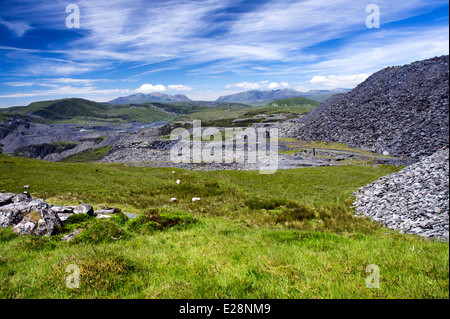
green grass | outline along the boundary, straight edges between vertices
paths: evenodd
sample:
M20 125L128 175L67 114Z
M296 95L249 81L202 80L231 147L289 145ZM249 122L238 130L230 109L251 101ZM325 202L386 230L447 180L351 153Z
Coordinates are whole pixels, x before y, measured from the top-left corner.
M204 121L203 126L236 126L231 121L238 118L247 118L249 123L237 123L236 125L244 126L264 121L261 119L253 119L254 116L263 114L268 115L277 114L300 115L306 114L316 107L319 103L308 99L300 98L293 98L291 99L281 100L262 106L232 107L210 108L206 110L201 110L182 115L176 119L181 120L189 121L196 120L200 120ZM276 106L272 103L281 103Z
M111 146L106 146L102 147L99 147L85 150L80 152L73 155L68 156L62 159L61 162L68 163L77 163L92 162L100 160L105 156L107 155L111 148Z
M139 214L138 219L127 219L124 214L105 220L73 217L59 233L49 238L17 237L10 228L0 229L0 298L448 298L449 248L448 243L401 234L384 228L365 218L353 217L351 192L381 176L397 171L396 167L382 165L375 167L342 166L281 170L272 175L263 175L250 171L191 171L168 168L147 168L131 167L121 164L79 163L54 163L1 155L0 160L0 191L21 193L23 185L30 185L29 191L34 198L42 198L53 204L69 204L90 203L96 208L111 206ZM365 271L368 264L376 264L380 270L380 289L368 289L365 284L368 275ZM69 264L80 267L80 289L68 289L65 284ZM75 229L83 229L78 240L63 243L59 238ZM191 203L193 196L201 197L201 202ZM169 203L171 197L177 197L178 203ZM176 179L182 180L180 186L175 183Z
M314 100L302 97L291 97L293 98L288 98L275 101L267 104L267 106L272 107L279 107L283 108L294 107L304 107L306 111L310 111L315 107L319 105L320 103Z

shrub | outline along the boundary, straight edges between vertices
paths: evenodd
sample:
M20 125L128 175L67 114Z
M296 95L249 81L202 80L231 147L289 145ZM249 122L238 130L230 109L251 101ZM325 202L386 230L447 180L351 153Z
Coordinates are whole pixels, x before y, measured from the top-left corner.
M157 209L150 209L143 214L130 221L128 224L128 229L134 232L137 232L141 234L148 234L158 230L162 230L174 227L181 228L194 223L198 221L195 218L185 213L179 212L175 212Z
M70 215L64 223L66 225L77 224L86 222L93 219L94 218L86 214L72 214L74 215Z
M115 222L120 225L125 225L125 224L129 219L129 217L122 212L118 214L111 217L109 220Z
M91 243L112 242L120 239L124 239L128 237L126 231L115 223L108 220L95 220L94 222L88 223L82 232L74 238L73 242L76 243L82 242Z
M281 207L292 208L296 208L300 206L295 202L284 199L271 199L265 200L252 198L252 199L247 200L245 201L245 205L249 207L250 209L255 210L261 209L272 210Z
M284 211L278 215L276 219L276 223L287 223L295 221L300 221L314 218L316 216L315 215L314 211L309 208L305 207L296 207L298 208L289 209Z
M53 243L51 238L47 237L37 237L29 235L23 235L20 239L15 246L15 248L21 251L37 251L45 249L52 249L56 246L55 245L54 241Z

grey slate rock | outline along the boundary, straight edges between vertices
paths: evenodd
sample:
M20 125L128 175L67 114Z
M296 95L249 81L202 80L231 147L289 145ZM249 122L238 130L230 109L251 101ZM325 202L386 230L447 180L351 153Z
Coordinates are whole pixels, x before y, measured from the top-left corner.
M448 241L449 234L449 148L438 151L434 154L396 173L385 176L366 186L361 188L353 194L356 198L353 204L357 215L367 216L385 225L389 228L398 230L402 232L415 234L428 238L433 237Z
M0 206L6 205L12 203L12 198L17 194L11 193L0 193Z
M81 234L81 230L79 229L75 229L72 233L65 235L61 238L62 241L66 241L67 242L72 241L80 232Z
M128 218L133 219L139 216L138 215L138 214L124 212L124 213Z
M26 234L40 236L49 236L53 234L57 228L61 227L62 223L56 213L52 210L51 210L50 206L41 199L31 201L28 212L24 214L24 215L20 222L13 227L13 231L18 235L22 235Z
M81 204L72 211L76 214L89 214L87 215L92 216L94 215L94 211L92 206L87 204Z
M365 81L348 93L334 95L322 103L299 121L302 125L296 135L299 139L304 140L331 142L337 142L380 153L387 152L392 156L421 159L432 154L442 147L449 147L449 56L447 55L400 66L388 67L373 74Z

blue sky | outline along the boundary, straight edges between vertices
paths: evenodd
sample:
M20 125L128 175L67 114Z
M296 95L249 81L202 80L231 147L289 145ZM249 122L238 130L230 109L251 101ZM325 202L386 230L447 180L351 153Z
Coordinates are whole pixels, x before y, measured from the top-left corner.
M254 89L262 90L291 88L303 91L314 89L353 88L371 74L387 66L400 65L448 53L449 39L448 1L434 0L383 1L313 0L298 1L286 0L167 0L163 1L75 0L0 0L0 107L26 105L34 101L74 97L103 101L139 92L148 93L184 94L195 100L214 100L219 96ZM367 28L366 23L368 4L377 4L380 10L380 28ZM80 11L80 28L67 28L66 23L68 4L76 4Z

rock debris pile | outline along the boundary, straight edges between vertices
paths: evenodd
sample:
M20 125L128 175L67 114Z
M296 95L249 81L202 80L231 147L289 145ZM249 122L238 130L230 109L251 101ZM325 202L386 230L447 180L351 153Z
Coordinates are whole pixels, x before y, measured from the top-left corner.
M368 216L374 220L379 222L392 229L429 238L433 237L448 241L449 235L449 148L435 152L436 153L396 173L381 178L355 192L356 199L353 204L356 209L356 214Z
M371 150L379 153L388 152L391 156L419 158L431 155L439 149L449 145L449 56L446 55L402 66L388 67L374 74L350 92L343 94L334 95L299 121L304 124L299 130L297 136L300 140L306 140L344 143L358 148Z

